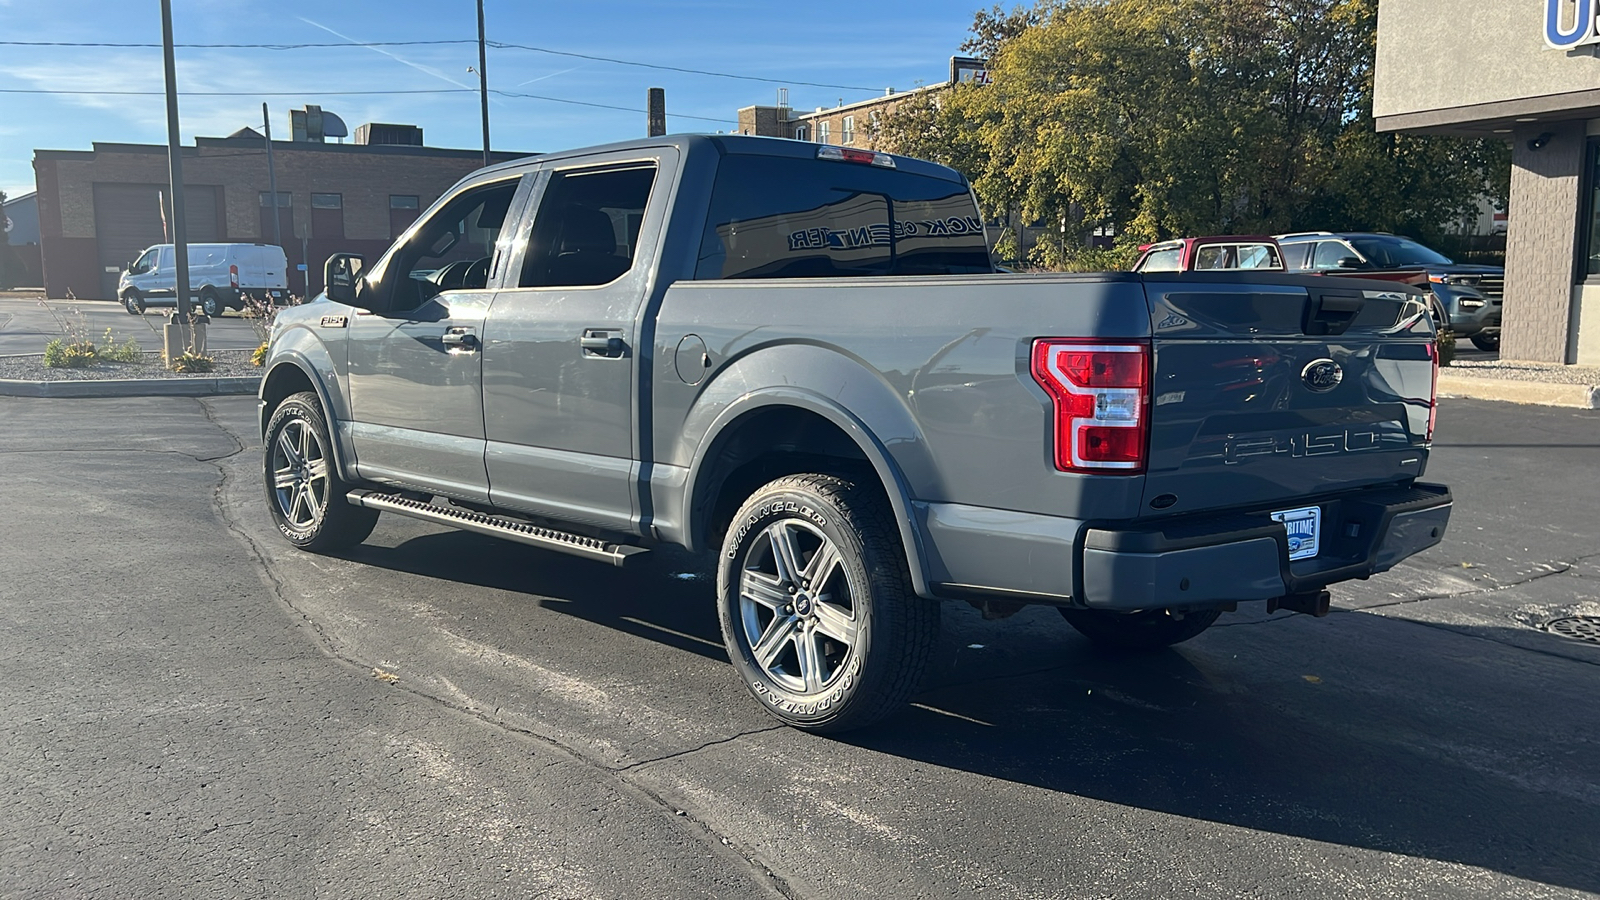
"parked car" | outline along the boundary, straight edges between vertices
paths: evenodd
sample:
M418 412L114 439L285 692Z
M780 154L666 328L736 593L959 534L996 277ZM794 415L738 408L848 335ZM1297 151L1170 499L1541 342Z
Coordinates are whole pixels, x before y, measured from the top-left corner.
M1264 271L1284 271L1282 252L1274 238L1263 236L1211 236L1207 237L1176 239L1142 246L1140 256L1131 269L1137 272L1173 272L1239 270Z
M376 261L335 253L325 265L326 295L276 316L260 395L264 499L278 531L292 545L320 553L362 542L385 511L623 567L665 544L715 557L714 599L728 656L757 703L798 729L841 732L892 713L913 695L939 634L940 600L965 600L1000 618L1033 603L1053 606L1091 641L1127 649L1160 648L1198 635L1240 601L1326 615L1329 584L1379 573L1441 540L1452 510L1448 489L1420 481L1429 460L1438 359L1421 294L1405 286L1267 272L995 274L970 186L958 172L928 162L851 148L732 135L664 137L534 157L480 170L450 189Z
M242 309L247 298L278 305L287 301L287 260L282 248L274 245L238 243L200 243L187 246L190 295L196 306L208 316L219 317L228 309ZM173 244L159 244L149 248L136 260L128 264L119 280L118 297L131 314L141 314L149 307L175 306L177 281L175 252Z
M1309 232L1278 235L1289 271L1401 281L1429 289L1437 301L1435 316L1441 329L1446 328L1484 350L1499 349L1504 280L1503 267L1457 264L1447 257L1415 241L1392 234Z

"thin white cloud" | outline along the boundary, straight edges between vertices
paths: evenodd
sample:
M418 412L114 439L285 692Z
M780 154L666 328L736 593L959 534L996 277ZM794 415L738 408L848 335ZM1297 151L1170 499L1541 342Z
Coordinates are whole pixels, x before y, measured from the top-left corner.
M588 68L589 64L585 64L543 75L518 83L515 87L520 87L542 81L551 78Z
M472 86L449 76L436 68L411 61L384 48L372 46L305 17L297 16L299 20L356 45L362 46L402 64L462 88L471 88Z

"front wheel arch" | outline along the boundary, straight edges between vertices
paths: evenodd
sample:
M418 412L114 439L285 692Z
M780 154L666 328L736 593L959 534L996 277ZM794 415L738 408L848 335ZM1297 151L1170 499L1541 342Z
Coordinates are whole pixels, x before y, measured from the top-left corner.
M334 413L335 408L322 384L294 359L285 359L273 365L263 380L260 392L260 431L264 439L269 421L279 405L290 396L305 391L316 393L328 427L338 473L341 478L352 484L359 483L349 462Z

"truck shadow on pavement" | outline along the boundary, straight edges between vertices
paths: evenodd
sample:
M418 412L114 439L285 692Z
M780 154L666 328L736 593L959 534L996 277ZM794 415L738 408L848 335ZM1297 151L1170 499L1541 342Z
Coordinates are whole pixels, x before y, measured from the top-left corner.
M1007 622L986 622L964 604L945 604L943 636L922 694L907 712L871 729L833 739L862 749L1061 793L1188 819L1313 841L1474 866L1541 883L1600 892L1600 760L1592 727L1600 710L1594 667L1383 617L1345 612L1324 620L1239 614L1179 649L1134 657L1098 652L1046 608L1031 608ZM715 580L704 560L669 550L628 571L465 534L439 533L410 538L392 548L364 545L346 555L355 561L440 579L475 583L661 646L726 662L712 604ZM1382 879L1380 864L1368 861L1366 878ZM1190 822L1184 833L1215 832Z

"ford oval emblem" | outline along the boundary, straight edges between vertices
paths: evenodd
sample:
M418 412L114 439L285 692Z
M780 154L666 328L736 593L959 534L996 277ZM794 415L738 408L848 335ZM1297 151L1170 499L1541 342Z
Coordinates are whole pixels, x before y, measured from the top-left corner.
M1333 390L1342 382L1344 374L1342 367L1331 359L1319 359L1311 362L1302 370L1302 379L1313 392L1327 392Z

